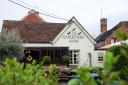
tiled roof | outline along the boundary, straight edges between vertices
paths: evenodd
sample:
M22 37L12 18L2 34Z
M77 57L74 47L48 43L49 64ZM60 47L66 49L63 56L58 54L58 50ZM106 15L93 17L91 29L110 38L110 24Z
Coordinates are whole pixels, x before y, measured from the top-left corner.
M121 44L122 43L126 43L124 44L128 45L128 40L124 41L122 41L111 44L104 46L98 49L107 49L113 46L117 46Z
M17 29L19 32L20 36L24 43L49 43L59 34L61 30L65 27L66 23L52 23L44 22L40 23L30 22L29 23L25 21L16 21L8 20L4 20L3 25L3 29L7 29L8 30L13 29Z
M1 28L9 30L12 29L17 29L19 32L21 38L24 43L50 43L60 32L64 27L67 24L63 23L54 23L44 22L46 21L39 16L39 12L38 12L34 10L30 10L27 15L20 20L21 21L8 20L4 20L3 23L3 27Z
M128 24L128 21L123 21L121 22L111 29L99 35L95 40L96 42L100 42L105 40L109 35L113 33L113 31L119 28L123 23Z

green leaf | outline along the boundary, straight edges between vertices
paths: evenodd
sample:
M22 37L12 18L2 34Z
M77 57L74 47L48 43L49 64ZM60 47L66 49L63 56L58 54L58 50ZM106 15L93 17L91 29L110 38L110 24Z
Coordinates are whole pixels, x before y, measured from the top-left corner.
M127 40L128 38L125 32L121 30L117 30L112 33L114 34L118 37L124 40Z

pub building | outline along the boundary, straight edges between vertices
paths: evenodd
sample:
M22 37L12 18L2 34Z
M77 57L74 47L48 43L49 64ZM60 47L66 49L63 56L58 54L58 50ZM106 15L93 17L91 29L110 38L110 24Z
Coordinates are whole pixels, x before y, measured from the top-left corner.
M66 55L70 57L69 62L69 66L82 66L86 65L91 66L98 66L97 61L97 56L95 55L94 44L96 44L96 43L89 33L87 32L83 26L79 23L75 17L72 17L68 22L64 23L55 23L47 22L39 16L39 12L33 10L29 11L27 15L20 20L4 20L3 23L2 29L8 29L6 30L14 29L18 30L20 37L21 38L23 42L23 46L25 47L25 51L24 52L26 61L32 61L33 59L37 61L39 63L44 56L49 56L51 57L51 61L50 63L59 65L63 65L62 61L63 63L62 57Z

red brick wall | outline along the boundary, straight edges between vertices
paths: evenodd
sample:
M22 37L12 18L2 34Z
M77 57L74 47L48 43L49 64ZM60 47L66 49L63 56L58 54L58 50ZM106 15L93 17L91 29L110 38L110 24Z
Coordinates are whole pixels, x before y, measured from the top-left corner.
M107 45L111 44L111 40L112 38L116 38L118 43L118 41L121 41L123 40L119 38L113 34L112 34L110 35L109 35L107 39L105 41L105 45Z
M102 18L101 20L100 18L100 23L101 33L103 33L107 31L107 19L106 18Z
M111 40L112 38L116 38L118 43L118 41L122 41L122 39L121 39L112 33L113 34L109 35L105 41L105 45L111 44ZM122 24L117 30L119 29L120 30L124 31L128 37L128 23L122 23Z

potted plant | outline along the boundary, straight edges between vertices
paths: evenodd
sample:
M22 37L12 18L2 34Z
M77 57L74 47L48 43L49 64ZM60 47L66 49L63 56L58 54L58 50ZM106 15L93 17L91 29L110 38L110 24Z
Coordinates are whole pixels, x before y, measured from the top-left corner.
M62 57L62 61L66 64L68 65L70 58L69 56L65 55Z
M51 61L51 57L49 56L44 56L43 58L44 64L49 64Z

